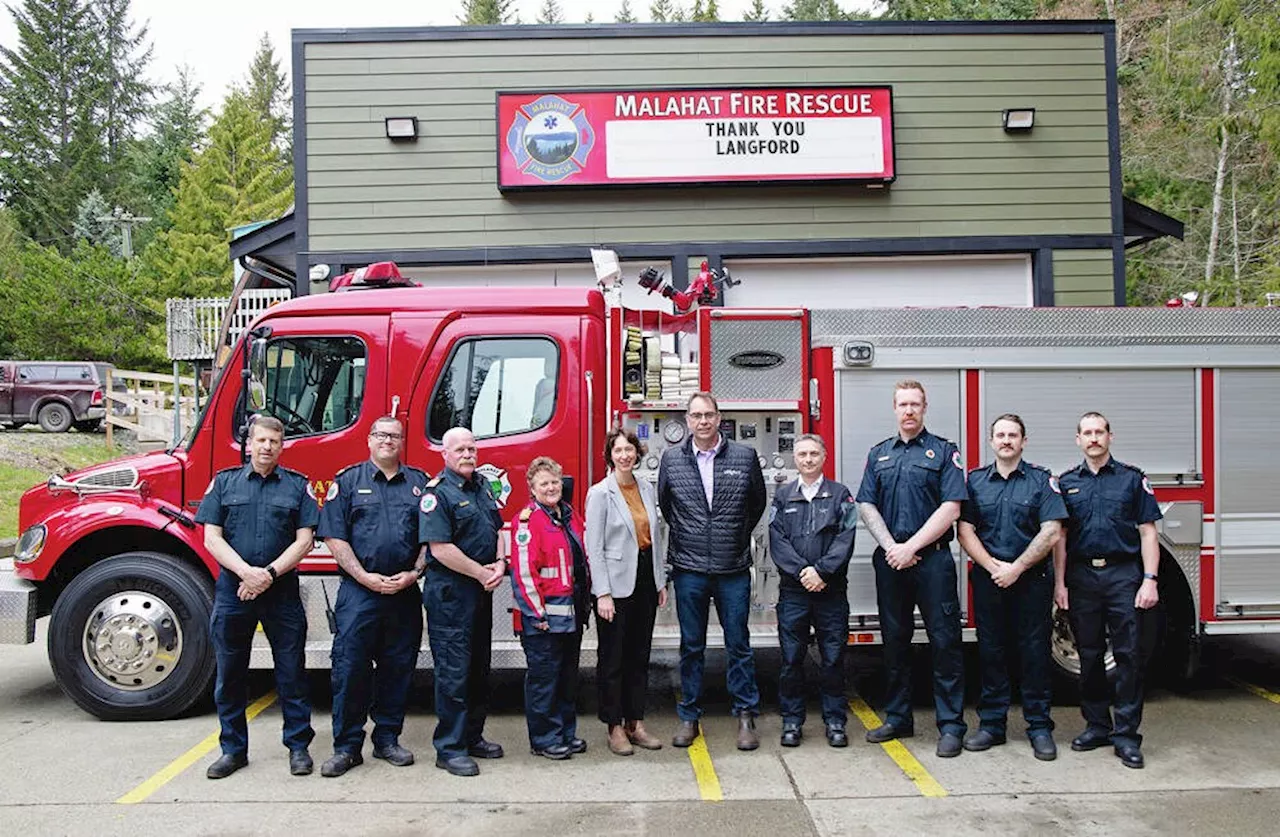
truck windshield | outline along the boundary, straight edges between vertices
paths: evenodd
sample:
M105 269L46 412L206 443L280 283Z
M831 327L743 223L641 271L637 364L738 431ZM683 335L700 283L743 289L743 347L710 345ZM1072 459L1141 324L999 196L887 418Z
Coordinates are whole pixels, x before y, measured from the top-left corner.
M285 425L287 439L335 431L351 425L359 415L365 382L366 352L364 344L358 338L347 336L284 337L270 341L266 351L265 406L261 413L279 418Z

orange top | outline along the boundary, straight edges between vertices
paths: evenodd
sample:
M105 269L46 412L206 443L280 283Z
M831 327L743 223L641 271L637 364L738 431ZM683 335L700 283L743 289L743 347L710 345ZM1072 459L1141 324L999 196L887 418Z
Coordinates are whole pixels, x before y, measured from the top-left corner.
M637 538L638 548L643 549L652 547L652 536L649 524L649 516L640 494L637 483L633 481L630 485L625 485L619 482L619 486L632 516Z

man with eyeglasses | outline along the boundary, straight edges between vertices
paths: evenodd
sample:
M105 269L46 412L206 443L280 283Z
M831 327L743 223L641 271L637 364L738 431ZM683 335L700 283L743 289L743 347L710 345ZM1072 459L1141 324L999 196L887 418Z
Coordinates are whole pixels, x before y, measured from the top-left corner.
M337 632L333 640L331 677L334 755L321 766L324 777L338 777L361 763L366 718L373 718L373 756L398 767L414 764L414 754L399 744L411 680L421 643L423 624L417 588L423 565L418 539L418 509L429 479L427 473L401 463L404 435L402 422L387 415L374 421L368 440L370 459L341 470L335 477L335 489L322 507L318 532L336 560L343 576L334 607Z
M759 695L748 629L751 587L750 535L766 507L765 483L755 450L722 437L717 400L707 391L693 394L686 407L686 422L691 435L682 445L667 450L662 457L658 482L658 501L669 528L668 554L681 634L680 653L681 697L677 710L680 722L672 741L675 747L689 747L700 733L702 679L710 603L714 598L728 656L727 683L739 725L736 746L741 750L754 750L760 745L753 720L759 713Z

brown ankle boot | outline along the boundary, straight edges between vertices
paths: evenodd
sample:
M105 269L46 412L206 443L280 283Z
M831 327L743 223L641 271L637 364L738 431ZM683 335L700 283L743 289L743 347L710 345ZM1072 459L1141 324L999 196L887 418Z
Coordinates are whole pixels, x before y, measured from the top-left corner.
M657 750L662 748L662 741L647 731L644 727L642 723L638 722L629 722L626 726L626 737L634 745L650 750Z
M680 748L687 748L699 735L699 725L697 721L681 721L678 726L672 740L673 746Z
M617 755L624 756L632 755L634 751L624 729L621 725L609 725L608 730L608 746L611 752Z
M754 718L750 712L742 712L739 717L739 728L737 738L737 749L746 751L755 750L759 745L759 740L755 729Z

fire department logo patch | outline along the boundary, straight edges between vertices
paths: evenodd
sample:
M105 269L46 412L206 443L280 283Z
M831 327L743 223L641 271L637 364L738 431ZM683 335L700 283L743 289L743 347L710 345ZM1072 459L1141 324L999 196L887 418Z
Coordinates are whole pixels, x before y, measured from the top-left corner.
M1154 491L1148 479L1144 476L1142 480L1142 487L1145 492L1151 495L1154 495Z
M1054 493L1061 494L1060 486L1056 477L1051 475L1048 480L1049 486Z
M522 528L515 534L515 541L517 545L523 547L528 545L531 541L531 532L527 529Z
M476 472L484 478L488 483L491 494L499 509L504 508L512 491L511 485L506 470L501 469L494 465L486 463L475 468Z
M559 182L583 170L596 141L595 133L581 106L556 95L544 95L530 103L518 108L506 137L507 148L521 171L547 183Z
M421 496L422 492L421 488L417 486L413 486L412 491L415 497Z
M936 455L934 450L930 449L925 451L925 456L930 459L934 459Z
M317 504L317 506L323 508L324 504L337 498L339 494L339 488L336 481L328 480L315 480L308 483L307 489L307 493Z
M963 466L960 454L958 451L954 451L951 460L953 465L958 469L963 470Z
M429 514L437 507L438 503L437 497L433 494L427 494L422 497L420 504L420 511L424 514Z

